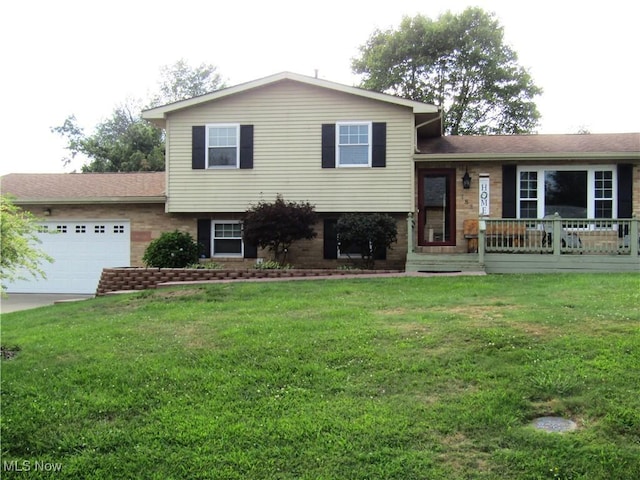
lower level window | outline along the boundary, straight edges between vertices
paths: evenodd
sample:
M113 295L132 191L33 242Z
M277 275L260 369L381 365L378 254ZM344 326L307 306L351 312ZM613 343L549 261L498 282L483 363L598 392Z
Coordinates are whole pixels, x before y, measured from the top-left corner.
M340 241L338 237L338 258L360 258L362 254L362 250L359 245L353 245L349 248L343 247L340 245ZM370 246L371 248L371 243Z
M240 257L243 255L242 232L242 225L238 222L213 222L213 256L222 256L229 257L236 256Z

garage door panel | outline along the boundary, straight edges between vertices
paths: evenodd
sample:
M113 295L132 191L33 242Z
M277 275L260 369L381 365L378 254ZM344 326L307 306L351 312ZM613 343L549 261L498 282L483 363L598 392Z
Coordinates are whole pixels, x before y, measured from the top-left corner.
M30 280L21 280L9 284L7 289L9 293L95 293L102 269L112 267L130 267L130 230L128 221L73 221L65 222L43 222L42 231L38 235L42 243L36 246L55 260L52 264L45 262L40 265L46 275L46 279L34 279L29 275L23 275Z

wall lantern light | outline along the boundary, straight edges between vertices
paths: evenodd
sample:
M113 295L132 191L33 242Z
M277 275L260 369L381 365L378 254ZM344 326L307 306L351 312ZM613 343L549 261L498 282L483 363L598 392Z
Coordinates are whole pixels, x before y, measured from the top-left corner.
M50 216L52 212L50 208L46 208L48 209L45 209L43 213L44 213L44 216Z
M468 172L467 168L465 168L465 173L462 179L463 188L465 189L469 189L471 185L471 177Z

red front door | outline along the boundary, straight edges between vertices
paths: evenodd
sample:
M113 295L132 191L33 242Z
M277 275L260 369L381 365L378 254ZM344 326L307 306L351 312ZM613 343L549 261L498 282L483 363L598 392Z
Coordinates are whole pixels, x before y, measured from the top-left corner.
M425 246L448 245L455 245L455 169L419 169L418 174L418 244Z

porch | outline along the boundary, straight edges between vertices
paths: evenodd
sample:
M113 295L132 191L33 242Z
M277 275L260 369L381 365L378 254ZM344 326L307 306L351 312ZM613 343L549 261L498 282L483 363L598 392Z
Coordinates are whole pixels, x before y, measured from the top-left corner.
M418 252L414 246L414 222L412 217L408 218L409 240L406 267L407 272L464 272L483 271L487 273L537 273L570 272L640 272L639 237L639 222L638 218L626 219L568 219L555 216L540 219L498 219L482 217L477 223L477 233L466 231L461 240L471 244L465 249L474 253L430 253L426 251Z

